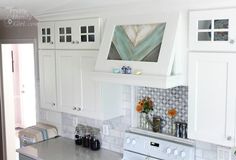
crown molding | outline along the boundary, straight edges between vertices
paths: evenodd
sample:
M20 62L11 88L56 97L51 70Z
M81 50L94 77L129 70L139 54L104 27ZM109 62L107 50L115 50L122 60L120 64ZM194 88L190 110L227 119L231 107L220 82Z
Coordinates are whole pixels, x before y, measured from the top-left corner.
M134 3L126 3L121 5L111 6L99 7L89 8L79 9L79 8L63 10L51 11L45 12L41 14L35 14L33 15L37 20L42 21L60 20L77 19L85 18L100 17L108 17L116 15L129 14L137 13L137 10L140 11L144 5L144 4L139 2L139 3L132 4ZM122 8L122 13L121 11ZM133 13L128 13L131 12Z
M147 0L144 2L139 1L136 3L127 2L126 4L106 6L105 7L83 8L84 9L77 8L64 10L46 11L44 13L34 14L32 15L39 21L51 21L75 19L92 18L96 17L105 18L116 16L128 15L153 14L161 12L174 11L178 11L201 10L209 9L230 8L236 8L236 1L232 0L230 0L227 2L219 0L212 3L212 1L208 0L197 0L199 1L191 0L193 1L185 0L179 0L178 2L174 2L171 0L165 0L167 1L159 0L154 1L152 0Z

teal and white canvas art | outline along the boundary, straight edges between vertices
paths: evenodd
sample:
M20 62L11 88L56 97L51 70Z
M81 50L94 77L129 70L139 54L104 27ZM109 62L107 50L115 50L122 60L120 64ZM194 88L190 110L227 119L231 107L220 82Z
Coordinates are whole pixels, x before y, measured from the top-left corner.
M107 59L110 60L115 60L136 61L153 62L157 62L158 60L159 55L161 47L163 37L165 29L166 23L158 23L154 24L150 24L132 25L120 25L115 27L115 31L114 32L112 41Z

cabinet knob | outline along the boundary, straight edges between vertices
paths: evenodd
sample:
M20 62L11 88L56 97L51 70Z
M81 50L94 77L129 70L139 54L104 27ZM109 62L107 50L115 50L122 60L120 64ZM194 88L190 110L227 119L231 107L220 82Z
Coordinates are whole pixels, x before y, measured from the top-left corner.
M234 39L230 39L229 42L230 44L234 44L235 42L235 40Z
M79 44L81 42L77 41L76 40L76 44Z
M52 105L53 106L57 105L53 102Z
M70 42L73 44L75 44L75 41Z
M231 135L230 137L229 135L227 138L228 141L231 141L232 139Z
M74 105L72 109L75 110L76 110L76 107Z
M78 106L77 111L81 111L81 107L79 107Z
M53 44L52 40L50 43L51 44Z

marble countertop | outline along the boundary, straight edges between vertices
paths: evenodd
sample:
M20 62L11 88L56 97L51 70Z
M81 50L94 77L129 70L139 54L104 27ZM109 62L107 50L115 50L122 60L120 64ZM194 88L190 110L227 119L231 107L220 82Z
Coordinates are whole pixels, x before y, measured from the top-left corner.
M71 139L60 137L52 139L42 142L38 143L25 147L16 150L19 152L19 153L36 160L106 160L110 159L115 160L121 160L122 158L122 154L110 151L105 149L101 149L98 151L93 151L87 148L83 148L82 146L77 146L72 139Z

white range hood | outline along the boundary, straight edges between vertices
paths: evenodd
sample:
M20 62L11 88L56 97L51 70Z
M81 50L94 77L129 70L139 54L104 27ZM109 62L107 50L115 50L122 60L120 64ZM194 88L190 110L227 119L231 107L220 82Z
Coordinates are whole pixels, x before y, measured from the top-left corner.
M121 17L114 17L107 19L102 41L96 64L95 71L96 72L92 73L95 80L129 85L162 88L169 88L182 85L186 85L185 82L184 70L185 66L186 52L183 45L187 36L185 34L183 24L179 13L158 13L155 15L149 15ZM128 74L114 73L114 69L117 70L122 68L124 66L128 66L132 68L133 74ZM142 75L136 75L137 71L141 71Z

